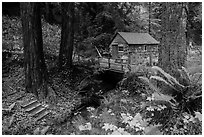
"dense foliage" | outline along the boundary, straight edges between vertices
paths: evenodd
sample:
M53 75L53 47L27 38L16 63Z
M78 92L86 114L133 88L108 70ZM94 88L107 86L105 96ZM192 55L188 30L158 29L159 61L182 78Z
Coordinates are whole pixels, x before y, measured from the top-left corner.
M2 134L60 134L83 135L81 134L106 135L135 135L178 134L185 135L202 134L202 84L201 75L202 71L201 54L196 51L190 51L187 60L187 70L183 68L176 70L178 77L172 76L158 67L150 68L146 67L139 73L130 73L119 83L117 88L105 93L101 98L92 99L84 100L80 98L85 96L76 86L85 78L91 74L95 64L91 61L80 62L79 60L74 60L76 63L72 70L64 70L59 72L56 66L56 62L59 52L61 33L60 20L55 20L61 15L60 7L60 3L48 3L50 8L59 16L46 14L46 3L41 3L43 13L42 20L42 30L44 51L49 74L49 86L55 90L50 94L55 94L56 98L52 98L52 102L49 107L50 115L45 119L41 121L37 121L29 114L23 110L19 104L29 102L35 98L32 94L25 94L24 79L23 60L17 61L22 55L23 48L22 41L22 32L21 21L18 17L2 16L2 50L14 51L17 53L7 54L3 59L2 76ZM159 40L161 37L161 3L104 3L100 2L98 3L75 3L75 19L74 56L83 55L83 60L84 58L97 55L95 47L102 51L108 50L108 45L115 32L121 31L149 32L149 15L151 15L150 24L150 31L153 36ZM196 44L201 44L201 35L200 31L202 26L201 9L200 10L201 3L187 3L189 7L189 21L191 24L191 37ZM92 82L90 88L84 83L83 90L88 87L87 91L95 91L95 87L99 92L104 86L100 82L96 83ZM91 107L87 107L93 102L97 102ZM74 109L79 105L79 109ZM80 103L84 101L85 105Z

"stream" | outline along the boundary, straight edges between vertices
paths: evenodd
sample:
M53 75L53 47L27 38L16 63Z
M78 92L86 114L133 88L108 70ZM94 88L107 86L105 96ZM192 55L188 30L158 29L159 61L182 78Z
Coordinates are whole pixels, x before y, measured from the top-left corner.
M103 99L103 95L104 95L108 93L108 91L115 89L119 81L121 81L123 78L124 73L119 73L107 70L105 71L100 71L99 73L89 76L82 80L77 88L77 89L82 97L80 106L77 107L75 111L79 112L82 117L86 119L88 119L89 113L87 110L87 107L91 107L98 108L101 104L101 100Z

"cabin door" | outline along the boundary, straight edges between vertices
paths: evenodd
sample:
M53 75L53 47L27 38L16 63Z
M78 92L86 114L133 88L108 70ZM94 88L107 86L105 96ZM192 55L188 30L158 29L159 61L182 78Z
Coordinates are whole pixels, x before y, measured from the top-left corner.
M118 57L118 45L112 45L112 58L114 58L114 59Z

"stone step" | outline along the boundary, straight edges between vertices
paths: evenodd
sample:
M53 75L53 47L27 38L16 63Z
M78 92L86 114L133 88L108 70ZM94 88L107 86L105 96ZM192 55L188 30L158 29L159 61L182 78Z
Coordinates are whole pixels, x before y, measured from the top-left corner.
M3 98L5 98L14 94L18 93L19 92L16 91L12 92L2 97Z
M41 103L40 105L29 112L30 115L31 113L31 116L34 116L37 112L43 110L41 109L45 109L41 106Z
M24 96L25 98L25 94L20 95L19 97L15 98L16 101L21 100Z
M41 107L41 108L31 114L33 117L36 117L40 115L45 112L46 112L46 108Z
M41 114L34 120L37 121L38 121L42 119L50 113L47 111L43 111L45 112Z
M39 104L37 100L34 100L28 103L29 104L21 105L24 109L26 109L36 105L37 104Z
M37 105L32 105L26 109L24 110L27 112L32 113L32 111L33 111L39 107L41 107L41 104L39 103L35 104Z

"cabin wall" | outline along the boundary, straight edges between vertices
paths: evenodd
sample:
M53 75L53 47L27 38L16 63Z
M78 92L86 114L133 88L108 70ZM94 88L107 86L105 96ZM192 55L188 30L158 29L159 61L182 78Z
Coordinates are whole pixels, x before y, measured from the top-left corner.
M125 40L118 34L117 34L111 43L109 47L110 47L110 51L113 59L114 58L115 59L121 57L128 48L128 46ZM124 50L123 52L120 52L119 49L120 46L123 46Z
M153 62L157 62L158 60L158 45L129 45L129 46L131 53L130 58L131 64L135 64L138 65L145 64L149 63L150 59L150 54L152 54L152 56Z
M117 34L113 40L110 45L110 51L113 59L120 58L127 58L128 56L128 51L132 52L131 53L129 57L130 57L130 63L133 64L147 64L149 62L150 58L150 52L152 52L153 58L153 62L157 62L158 58L158 45L150 45L138 44L128 45L124 39L118 34ZM119 49L122 45L123 47L123 51L120 51Z

